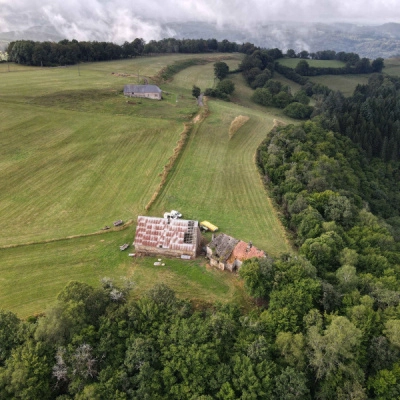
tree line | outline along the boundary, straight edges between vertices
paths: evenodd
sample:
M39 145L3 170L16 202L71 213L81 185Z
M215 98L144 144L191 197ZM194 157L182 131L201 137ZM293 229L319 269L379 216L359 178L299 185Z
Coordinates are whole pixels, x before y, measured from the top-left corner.
M306 360L300 355L299 363L286 347L291 345L291 336L277 335L269 331L268 324L260 310L248 316L234 306L217 304L198 310L189 302L177 299L173 291L164 285L156 286L139 300L117 295L120 291L111 280L103 280L101 287L95 288L76 282L69 283L58 296L57 304L46 312L46 316L21 322L13 313L0 311L0 394L2 399L162 399L246 399L269 398L278 400L283 398L304 399L310 398L310 376L303 370ZM307 344L301 336L295 345L301 353Z
M242 45L226 40L218 41L215 39L176 39L172 38L164 39L158 41L152 40L147 43L142 38L137 38L130 42L125 42L121 45L110 42L63 40L57 43L53 42L37 42L29 40L21 40L10 42L7 49L8 57L9 61L27 65L40 66L48 66L69 65L84 62L105 61L128 58L156 53L197 53L220 52L237 52L244 51Z
M353 64L348 63L343 67L314 67L310 66L306 60L300 60L295 69L294 69L296 73L302 76L332 75L355 74L367 74L377 72L381 72L384 66L384 62L383 58L378 58L370 62L369 58L363 58Z
M309 59L320 60L335 60L344 62L353 65L360 61L360 57L357 53L351 52L345 52L343 51L337 52L333 50L323 50L315 52L310 52L303 50L297 53L292 49L288 49L286 53L286 57L291 58Z

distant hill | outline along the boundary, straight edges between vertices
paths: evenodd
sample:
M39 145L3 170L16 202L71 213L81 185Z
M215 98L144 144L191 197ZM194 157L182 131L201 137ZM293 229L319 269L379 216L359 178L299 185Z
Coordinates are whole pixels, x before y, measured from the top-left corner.
M306 50L312 52L328 49L332 50L358 53L362 57L375 58L379 57L388 58L400 55L400 23L388 23L380 25L359 25L347 23L324 24L320 23L306 23L270 22L256 28L246 27L227 26L219 27L214 24L203 22L190 21L184 22L164 23L159 32L170 33L177 39L212 38L219 40L227 39L231 41L241 42L250 42L262 47L271 48L277 47L285 51L290 48L296 51ZM7 42L20 39L28 39L38 41L60 41L66 37L52 25L43 25L39 23L24 30L5 32L0 32L0 48L5 47ZM107 40L99 38L95 32L92 40ZM126 37L128 41L134 39Z
M389 58L400 54L400 24L394 23L372 26L359 25L346 23L327 24L319 23L297 23L279 22L267 23L254 29L239 29L232 27L219 28L212 24L195 22L167 24L167 26L176 32L175 38L205 38L214 37L218 40L227 39L231 41L250 42L262 47L271 48L277 47L285 51L290 48L296 51L306 50L312 52L328 49L337 51L356 52L362 57L375 58L380 57Z
M20 30L5 32L0 32L0 47L4 42L4 48L9 42L23 39L25 40L44 41L52 41L57 42L65 38L65 37L56 30L53 26L49 25L43 25L41 26L32 26L24 30Z

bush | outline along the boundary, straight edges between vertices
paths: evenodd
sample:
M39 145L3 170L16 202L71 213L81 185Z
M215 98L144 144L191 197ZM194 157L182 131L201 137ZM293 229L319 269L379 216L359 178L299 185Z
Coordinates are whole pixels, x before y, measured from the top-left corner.
M282 83L276 80L272 79L270 80L268 80L264 86L264 88L268 89L273 95L277 94L281 91L283 87Z
M290 94L285 91L280 91L273 99L273 105L276 107L280 108L284 108L290 104L293 100L293 98Z
M267 69L260 73L262 74L257 75L251 84L250 83L251 88L255 89L261 87L263 87L271 77L272 76L271 72Z
M226 79L221 81L217 84L216 89L218 91L226 94L229 95L233 93L235 89L235 85L234 84L231 80Z
M301 103L305 105L308 105L310 101L310 98L309 98L304 90L299 90L294 96L294 101Z
M313 110L313 107L299 103L295 102L286 106L283 111L285 115L286 115L292 118L299 119L307 119L310 117Z
M252 101L253 101L258 104L265 106L271 106L273 102L273 97L269 89L261 88L257 88L254 92L252 96Z
M204 93L205 96L207 96L221 99L227 101L229 101L229 98L227 94L217 89L209 88L207 88Z

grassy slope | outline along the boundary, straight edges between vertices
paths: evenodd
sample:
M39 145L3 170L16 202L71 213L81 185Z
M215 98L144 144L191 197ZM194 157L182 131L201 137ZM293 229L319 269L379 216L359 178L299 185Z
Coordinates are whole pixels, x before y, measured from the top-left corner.
M92 232L118 218L129 219L141 213L158 184L159 175L170 156L183 128L183 122L189 120L196 111L195 105L188 102L175 103L170 94L164 102L138 101L134 104L128 104L121 92L124 83L131 82L132 78L117 77L110 72L130 72L134 70L135 60L122 62L87 64L80 67L81 77L77 73L77 67L28 70L22 72L6 74L7 79L0 80L0 117L2 121L0 159L0 216L8 225L0 233L0 245L33 241ZM155 58L140 59L140 68L149 75L156 72L154 66L159 67L173 61L176 57L160 57L159 61Z
M396 76L400 76L400 58L393 58L391 59L385 59L384 64L385 64L385 68L383 69L383 73L390 75Z
M0 80L0 112L3 123L0 133L2 141L0 168L0 217L7 222L0 234L0 244L4 244L51 238L94 231L117 218L134 218L141 213L159 181L159 174L172 152L184 122L191 119L197 108L190 92L193 84L204 87L212 83L212 64L193 67L180 73L172 83L161 85L168 93L164 102L135 101L131 106L120 93L123 84L134 81L132 77L117 77L110 72L131 73L140 70L141 75L153 76L161 67L183 57L179 55L107 63L87 64L76 68L33 69L7 74L7 82ZM189 183L188 202L184 209L188 216L201 218L199 210L207 209L207 216L230 233L246 240L252 239L258 245L273 253L287 249L281 228L268 202L253 161L255 149L270 128L273 117L281 115L278 110L266 114L266 109L254 106L249 100L250 90L244 84L240 75L232 75L242 107L228 103L216 102L211 104L212 114L193 137L152 214L176 204L172 184L182 179ZM168 282L180 296L189 296L197 301L220 300L247 304L248 300L235 276L217 271L207 271L200 261L190 264L177 260L168 261L166 269L153 267L153 259L132 259L117 249L119 244L133 241L133 227L124 231L58 242L0 250L0 306L17 312L22 316L42 311L68 281L74 279L96 284L102 276L131 276L138 284L138 292L148 289L156 282ZM229 124L237 114L249 115L252 119L227 142ZM195 189L203 185L205 176L197 169L214 171L210 178L217 177L225 186L213 192L216 181L206 183L206 189L197 194ZM208 154L208 166L198 157L192 142L199 140L198 154ZM183 162L193 162L184 174L179 176ZM228 165L227 178L217 171L220 167ZM277 224L274 232L265 234L271 223ZM229 60L230 67L235 69L238 60ZM236 196L244 190L249 196ZM261 233L263 238L258 241L254 238ZM161 203L167 196L170 203ZM227 202L226 191L230 194Z
M273 79L278 81L282 83L284 85L288 85L291 89L293 95L301 89L301 85L293 81L288 79L282 75L276 72L274 72L274 74Z
M327 86L332 89L336 91L338 90L342 92L344 96L350 96L353 94L354 90L358 84L367 84L370 74L363 74L361 75L336 75L338 76L329 75L310 77L311 81Z
M337 68L344 67L345 63L335 60L318 60L306 59L307 63L312 67L326 67ZM295 68L301 59L297 58L283 58L277 60L279 63L283 65L291 68Z
M244 293L236 276L215 270L207 270L201 260L188 262L179 260L165 260L167 266L153 267L154 258L129 258L127 252L120 252L118 246L123 243L132 241L134 230L130 228L123 231L70 240L66 240L42 245L34 245L0 250L0 308L10 310L23 317L43 312L49 304L53 302L58 292L71 280L77 280L97 286L102 277L111 277L118 283L120 277L129 277L136 283L134 294L138 295L151 288L154 284L164 282L174 289L178 295L202 302L218 300L224 302L232 301L244 308L250 304L249 299Z
M177 122L116 116L104 116L97 114L71 112L49 111L34 107L26 108L14 105L1 108L0 117L5 122L0 134L2 143L0 169L0 218L8 222L6 227L0 231L0 245L18 243L92 232L105 225L109 225L118 218L129 219L141 212L157 186L160 172L172 153L172 146L178 139L183 126Z
M173 80L170 84L170 86L188 90L192 88L193 84L199 87L204 91L205 88L209 88L214 86L214 70L213 63L209 63L209 64L190 67L180 72L174 76ZM241 55L231 55L233 59L225 60L226 64L227 64L231 70L237 69L241 59ZM232 79L233 75L229 75L226 79Z
M274 117L285 119L279 111L275 109L276 115L265 113L266 108L256 107L252 109L234 104L218 101L209 101L210 115L200 126L196 124L184 153L174 169L165 188L151 210L152 214L157 215L171 208L180 210L186 217L201 220L206 219L219 226L220 230L243 240L252 240L255 245L274 255L290 249L284 238L284 233L276 214L268 200L254 161L256 149L272 127ZM240 75L233 75L241 103L250 107L249 97L251 94ZM229 125L239 115L249 116L250 120L229 140ZM199 82L203 78L197 78Z

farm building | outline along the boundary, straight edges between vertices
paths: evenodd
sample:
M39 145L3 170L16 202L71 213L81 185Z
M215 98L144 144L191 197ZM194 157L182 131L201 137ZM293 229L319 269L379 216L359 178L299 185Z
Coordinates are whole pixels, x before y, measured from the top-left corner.
M132 97L147 98L161 100L161 97L162 91L158 86L154 85L137 85L129 84L124 86L124 95L127 96Z
M167 218L163 218L139 216L137 223L136 234L134 242L136 253L144 255L157 255L187 258L195 258L199 250L201 241L201 236L197 221Z
M214 266L222 270L226 269L232 272L240 268L244 260L256 257L260 258L262 257L266 257L265 252L254 247L251 242L247 243L236 239L225 234L221 234L217 236L213 236L213 240L207 245L207 256L210 261L210 265Z

